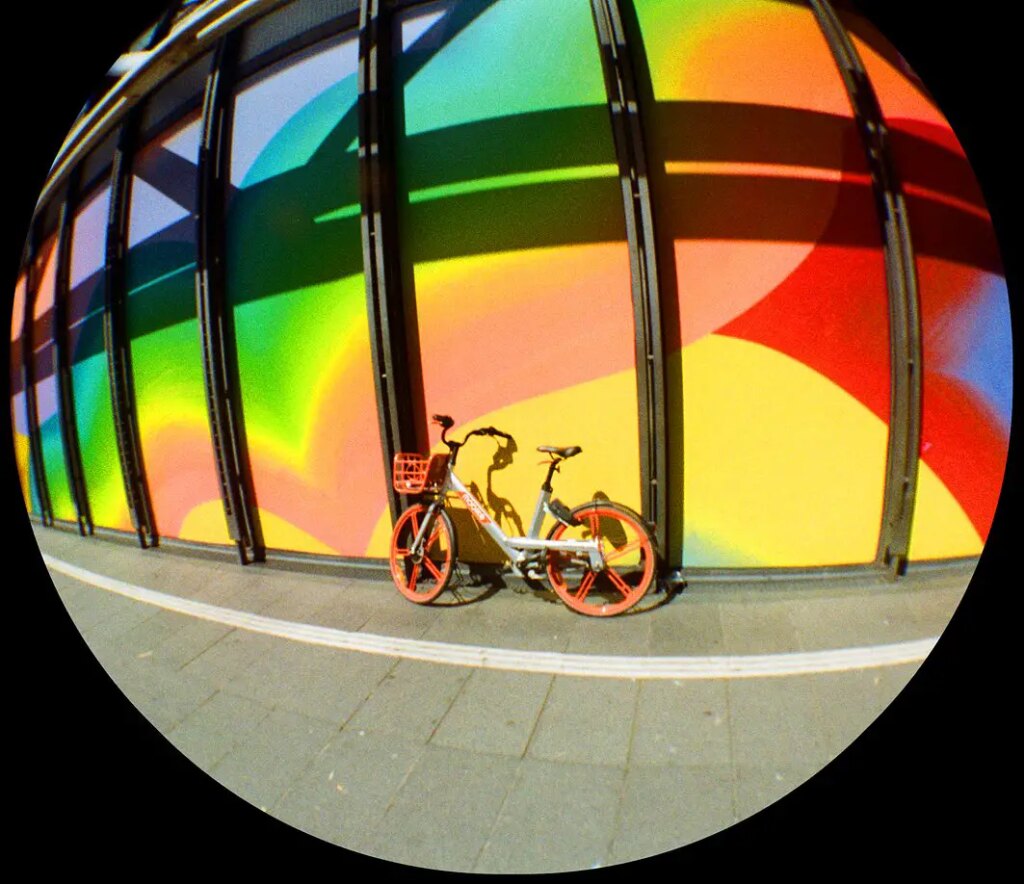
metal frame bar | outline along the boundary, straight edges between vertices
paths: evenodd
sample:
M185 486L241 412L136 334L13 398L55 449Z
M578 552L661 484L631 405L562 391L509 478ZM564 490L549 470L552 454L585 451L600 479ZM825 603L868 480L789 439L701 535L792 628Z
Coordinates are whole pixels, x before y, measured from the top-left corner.
M921 374L922 346L919 299L913 247L902 185L894 162L887 125L870 80L853 43L828 0L808 0L831 51L848 93L870 172L883 241L889 303L891 390L887 462L882 515L875 565L887 570L892 578L905 573L916 496L922 408Z
M111 189L107 229L105 278L105 298L103 323L115 434L128 507L140 546L144 548L159 545L159 539L145 467L138 424L132 358L126 323L127 282L125 270L128 236L128 218L135 136L141 118L136 110L125 119L115 152L111 170Z
M184 60L197 57L213 46L224 33L282 4L288 0L212 0L179 22L167 36L147 51L147 56L132 73L127 74L104 95L97 104L77 120L60 150L38 201L38 205L45 204L69 173L72 167L130 112L133 107L178 70Z
M42 452L35 390L34 351L35 347L34 322L33 316L36 293L35 251L36 247L36 218L31 224L26 245L24 260L25 280L25 297L22 332L22 363L21 367L29 441L29 452L40 508L40 517L42 524L48 527L53 527L53 518Z
M236 542L241 564L264 560L265 549L248 452L232 310L226 296L225 231L230 164L233 72L241 35L238 29L227 35L217 47L206 82L198 169L199 183L198 209L198 250L196 274L196 298L202 346L203 368L210 429L222 502L230 537Z
M394 118L391 92L392 20L385 0L363 0L360 6L358 100L361 226L367 306L376 397L385 473L389 478L394 455L401 450L416 450L417 442L411 395L406 320L402 291L394 181ZM387 494L392 520L396 519L407 503L387 481Z
M67 307L71 259L72 220L75 204L78 166L69 178L68 195L61 207L57 248L57 266L54 302L54 341L56 357L56 377L58 401L58 410L65 464L80 534L84 536L93 532L93 524L90 509L78 434L70 353L70 334L67 321Z
M668 435L663 338L655 228L637 84L630 55L630 48L618 0L591 0L591 7L599 41L615 148L619 166L631 272L635 335L635 350L639 429L642 516L653 524L658 549L663 557L667 551L668 485L666 443Z
M325 42L343 36L356 35L359 22L359 9L354 6L351 11L343 13L325 21L309 30L304 31L275 44L264 52L238 64L235 69L234 82L237 84L257 76L266 69L292 58ZM257 20L250 20L247 25L257 24Z

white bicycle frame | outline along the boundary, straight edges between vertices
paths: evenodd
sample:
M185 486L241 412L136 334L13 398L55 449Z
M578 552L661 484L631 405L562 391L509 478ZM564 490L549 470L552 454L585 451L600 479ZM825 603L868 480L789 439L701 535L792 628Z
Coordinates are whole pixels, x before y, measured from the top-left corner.
M518 576L523 576L519 567L530 563L531 553L550 550L588 555L591 570L602 571L606 566L602 552L597 540L549 540L539 538L545 514L562 521L549 507L552 491L548 488L541 488L527 536L510 536L505 534L484 507L454 473L454 464L449 461L445 480L438 493L437 499L428 507L428 512L410 548L414 556L420 555L426 535L427 526L432 525L435 512L443 506L446 495L452 491L459 496L475 519L486 531L507 556Z

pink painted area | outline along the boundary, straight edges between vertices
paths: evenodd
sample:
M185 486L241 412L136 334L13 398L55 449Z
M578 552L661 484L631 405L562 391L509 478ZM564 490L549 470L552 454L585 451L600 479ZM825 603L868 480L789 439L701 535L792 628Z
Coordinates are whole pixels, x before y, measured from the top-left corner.
M517 402L631 368L635 365L629 256L624 243L613 243L492 255L479 259L463 259L417 269L416 291L426 410L455 414L460 422ZM432 443L440 432L432 428Z
M305 469L297 470L290 464L283 464L267 452L251 445L251 453L254 475L258 477L258 505L289 522L339 554L357 556L365 555L378 515L387 505L386 482L375 402L370 354L367 348L350 360L323 398L309 442Z

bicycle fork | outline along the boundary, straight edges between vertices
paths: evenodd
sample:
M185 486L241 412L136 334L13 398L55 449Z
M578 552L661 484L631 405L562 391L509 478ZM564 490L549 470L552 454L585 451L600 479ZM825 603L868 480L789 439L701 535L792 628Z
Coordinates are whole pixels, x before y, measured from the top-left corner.
M410 547L410 557L415 564L421 563L424 553L424 547L428 534L428 530L432 528L434 523L437 511L442 505L440 499L433 502L428 508L423 521Z

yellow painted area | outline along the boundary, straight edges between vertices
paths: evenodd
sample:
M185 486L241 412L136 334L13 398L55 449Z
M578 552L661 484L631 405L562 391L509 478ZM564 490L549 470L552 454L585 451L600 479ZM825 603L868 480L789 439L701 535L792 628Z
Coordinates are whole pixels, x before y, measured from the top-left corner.
M983 541L957 500L933 470L923 461L919 460L918 486L908 554L911 561L980 555L983 547Z
M182 540L209 543L214 542L231 543L226 526L224 509L221 501L217 499L205 502L196 506L189 511L183 520L177 538Z
M687 538L698 536L711 547L735 552L736 561L692 561L688 564L729 566L754 563L769 567L829 565L870 562L875 556L881 517L887 438L887 427L878 417L830 380L791 358L764 346L723 336L711 335L683 350L685 471L683 488Z
M600 379L535 397L488 413L453 429L449 436L459 438L473 428L491 425L514 436L519 447L509 464L488 474L498 448L497 440L475 437L460 453L456 473L467 486L476 483L479 498L493 515L499 511L507 514L498 521L506 534L527 533L546 468L540 464L546 456L536 451L537 445L582 446L582 453L565 462L553 479L554 495L571 507L595 498L599 494L638 510L640 506L638 429L635 423L601 419L604 414L622 414L624 402L633 405L637 397L634 371L622 371ZM460 556L468 561L490 561L500 559L501 554L486 537L479 534L460 503L452 503L452 512L459 534ZM444 451L439 444L433 450Z
M390 553L390 541L393 527L389 510L386 506L376 521L370 540L364 554L368 557L388 558Z
M27 510L31 511L31 499L29 485L29 440L28 436L15 432L14 437L15 458L22 492Z
M546 467L541 465L546 456L536 451L538 445L582 446L583 452L565 463L553 480L554 496L571 507L590 500L598 493L638 510L640 506L638 429L635 424L600 420L603 412L620 413L624 398L635 408L636 389L634 372L624 371L570 388L539 396L488 413L453 429L449 436L457 439L476 427L493 426L514 436L519 447L509 464L492 472L488 494L488 470L498 449L496 440L476 436L460 453L456 473L466 485L476 484L481 500L493 515L499 508L510 514L499 523L507 534L527 532ZM457 530L460 558L474 562L500 562L502 554L481 531L457 498L450 500L450 510ZM389 554L392 525L386 509L379 516L365 555L385 557ZM444 446L438 443L432 451L444 453ZM564 430L565 426L575 427L570 434Z
M337 552L327 545L288 521L260 507L259 514L264 537L274 537L273 548L292 550L314 554L333 555Z

